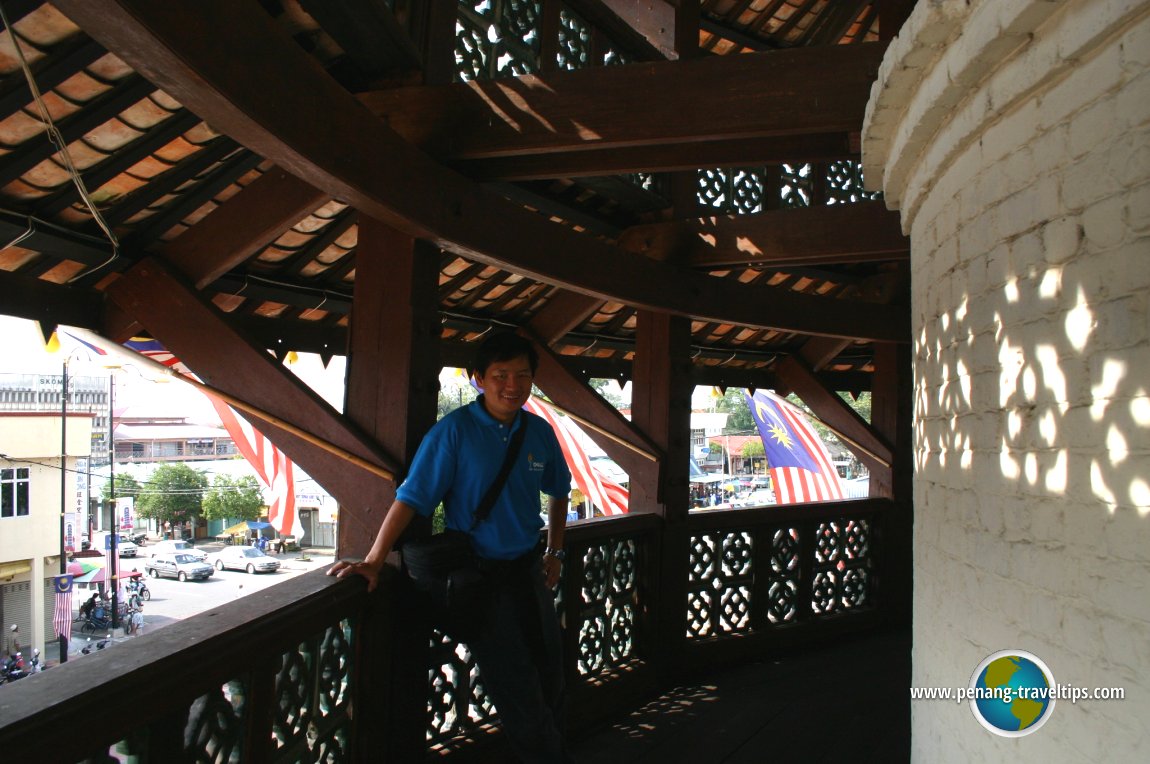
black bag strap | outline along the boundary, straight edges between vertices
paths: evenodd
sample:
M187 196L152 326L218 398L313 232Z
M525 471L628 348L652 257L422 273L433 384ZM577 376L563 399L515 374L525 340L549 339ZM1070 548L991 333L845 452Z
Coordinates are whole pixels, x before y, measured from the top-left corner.
M500 471L482 499L476 511L475 517L471 527L472 532L489 515L504 486L524 439L528 423L520 411L512 423L513 429L517 422L519 426L513 433Z

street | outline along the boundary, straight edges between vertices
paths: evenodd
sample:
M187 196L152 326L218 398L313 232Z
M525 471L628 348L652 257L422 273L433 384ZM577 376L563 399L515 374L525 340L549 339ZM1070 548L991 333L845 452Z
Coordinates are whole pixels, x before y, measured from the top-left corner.
M215 571L208 580L181 582L175 579L144 577L152 598L143 606L144 624L139 635L150 633L169 624L269 587L307 571L329 566L334 558L332 549L306 549L305 552L287 552L274 555L281 563L280 570L270 573L251 574L235 570ZM75 622L73 626L69 660L85 657L80 651L90 643L93 654L97 653L96 644L107 637L110 630L92 635L80 633L81 623ZM121 558L121 572L136 570L143 572L148 547L144 546L138 559ZM113 647L131 642L134 637L126 636L122 625L112 635ZM195 545L210 555L222 548L220 544L205 543ZM73 603L78 608L81 600Z

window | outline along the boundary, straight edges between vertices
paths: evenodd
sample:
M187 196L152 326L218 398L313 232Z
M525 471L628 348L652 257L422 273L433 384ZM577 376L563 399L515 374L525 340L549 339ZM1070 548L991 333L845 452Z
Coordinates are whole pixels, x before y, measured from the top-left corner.
M29 468L5 468L0 470L0 518L23 517L29 515L30 480L29 479Z

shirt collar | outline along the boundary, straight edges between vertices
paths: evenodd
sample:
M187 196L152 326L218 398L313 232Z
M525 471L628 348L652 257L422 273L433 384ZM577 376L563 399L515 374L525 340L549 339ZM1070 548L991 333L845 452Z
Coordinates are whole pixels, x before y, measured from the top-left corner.
M484 404L484 394L480 394L469 406L472 414L482 425L490 427L502 427L503 423L494 418L487 410ZM511 423L510 427L513 431L516 422L522 422L524 419L522 410L517 412L516 419Z

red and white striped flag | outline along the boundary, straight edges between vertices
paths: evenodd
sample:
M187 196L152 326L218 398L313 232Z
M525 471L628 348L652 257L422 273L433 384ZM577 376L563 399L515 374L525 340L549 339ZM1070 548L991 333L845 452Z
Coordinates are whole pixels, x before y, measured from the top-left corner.
M57 636L62 635L70 641L73 620L72 615L72 605L73 575L61 575L53 578L55 595L55 606L53 618L54 629Z
M527 410L545 419L552 427L559 441L566 461L581 492L606 515L620 515L628 512L629 491L607 477L592 465L588 456L579 443L581 433L576 424L567 417L561 417L551 405L532 395L524 406Z
M777 504L787 504L827 500L840 500L844 498L842 483L824 445L802 411L782 398L768 391L756 390L753 395L748 392L747 399L762 440L770 469Z
M205 393L212 403L224 426L240 451L272 494L268 521L283 535L292 535L298 539L303 536L303 528L295 507L294 469L291 460L261 433L236 414L231 407L214 397ZM156 340L150 338L134 337L123 344L123 348L178 373L195 378L181 361ZM68 335L100 355L106 355L107 351L99 343L104 341L101 336L82 330Z
M240 452L254 469L261 480L271 490L272 498L269 508L268 521L280 534L293 536L298 540L303 536L304 530L296 509L293 464L289 458L245 419L239 417L231 407L213 396L208 395L222 422Z

